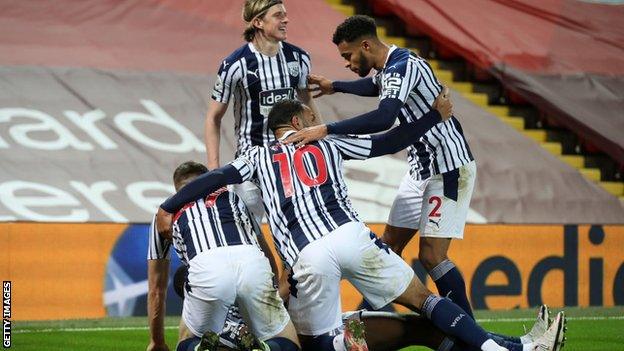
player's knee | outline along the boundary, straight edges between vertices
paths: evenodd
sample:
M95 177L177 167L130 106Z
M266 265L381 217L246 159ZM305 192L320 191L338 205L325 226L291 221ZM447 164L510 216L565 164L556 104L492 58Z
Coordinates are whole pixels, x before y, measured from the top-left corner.
M438 264L446 259L446 255L441 254L437 253L433 250L421 246L418 257L420 262L427 271L430 271L438 265Z
M419 281L415 276L405 292L394 301L416 312L420 312L422 305L428 296L433 293L423 284Z

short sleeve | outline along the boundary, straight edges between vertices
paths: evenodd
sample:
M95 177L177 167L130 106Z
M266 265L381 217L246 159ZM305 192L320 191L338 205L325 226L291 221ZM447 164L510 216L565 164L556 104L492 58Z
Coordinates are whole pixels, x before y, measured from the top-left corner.
M229 164L238 170L241 176L243 182L253 180L257 165L258 153L258 147L254 147L243 153L233 161Z
M218 102L227 104L229 101L240 78L240 61L230 62L224 59L219 69L213 89L212 96L213 99Z
M420 79L420 71L416 65L407 61L403 61L392 65L385 69L380 75L377 83L381 85L380 94L380 101L389 98L394 99L398 99L405 103L410 93L418 83Z
M150 225L149 229L148 240L149 240L148 247L148 260L159 259L170 259L169 254L170 249L171 245L171 241L161 237L157 232L155 220L157 216L154 216Z
M304 51L304 52L301 53L300 70L300 74L299 78L298 89L305 89L307 86L307 78L311 71L311 61L310 57L308 53Z

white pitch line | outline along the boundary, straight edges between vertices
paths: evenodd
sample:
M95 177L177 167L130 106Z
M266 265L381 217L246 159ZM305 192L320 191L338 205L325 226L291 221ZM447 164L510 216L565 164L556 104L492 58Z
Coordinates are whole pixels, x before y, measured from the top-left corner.
M23 333L35 333L58 332L79 332L102 331L112 331L135 330L148 330L148 327L94 327L90 328L59 328L55 329L51 328L45 329L26 329L22 330L16 329L12 332L18 334ZM498 319L492 318L486 318L484 319L477 319L477 322L481 323L488 322L530 322L535 320L535 318L502 318ZM624 316L587 316L585 317L581 316L579 317L567 317L567 320L571 321L578 320L624 320ZM177 329L179 326L165 326L165 329Z
M18 330L20 329L13 330L13 333L19 334L22 333L35 333L58 332L79 332L102 331L108 331L141 330L148 330L148 327L94 327L90 328L59 328L55 329L51 328L45 329L30 329ZM165 329L178 329L178 326L165 326Z
M477 319L477 322L481 323L484 322L526 322L535 321L537 318L488 318L484 319ZM566 317L566 319L570 321L579 320L624 320L624 316L580 316L578 317Z

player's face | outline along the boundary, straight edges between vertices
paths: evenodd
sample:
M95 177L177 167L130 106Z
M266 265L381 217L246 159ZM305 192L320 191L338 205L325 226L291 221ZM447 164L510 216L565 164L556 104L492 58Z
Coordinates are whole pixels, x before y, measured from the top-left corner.
M357 40L351 43L348 43L344 41L338 44L338 51L345 61L345 67L362 77L366 77L370 72L372 68L371 60L367 57L369 45L365 40Z
M263 32L265 36L272 39L277 41L281 41L286 40L287 36L287 25L289 21L287 17L286 9L283 4L278 4L269 8L269 9L263 18L259 21L258 26Z

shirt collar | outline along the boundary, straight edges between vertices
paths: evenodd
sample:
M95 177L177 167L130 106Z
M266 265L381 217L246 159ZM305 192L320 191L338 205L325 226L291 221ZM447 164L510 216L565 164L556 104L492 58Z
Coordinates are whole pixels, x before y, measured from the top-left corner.
M384 65L385 66L381 69L383 70L387 65L390 57L395 49L397 49L397 46L395 45L391 45L388 52Z
M248 42L248 47L251 51L251 52L256 54L256 53L266 57L270 57L258 51L256 47L254 46L252 42ZM278 44L279 44L278 54L281 49L283 49L283 44L281 40Z
M297 131L293 130L289 130L285 132L282 136L282 137L279 138L279 141L281 141L285 139L292 134L293 134Z

